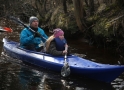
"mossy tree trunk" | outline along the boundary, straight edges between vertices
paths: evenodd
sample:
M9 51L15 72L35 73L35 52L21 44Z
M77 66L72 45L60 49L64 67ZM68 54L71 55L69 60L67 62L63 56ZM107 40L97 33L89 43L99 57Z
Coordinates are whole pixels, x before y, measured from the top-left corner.
M94 0L89 0L90 13L90 15L93 15L94 11Z
M65 15L67 12L67 5L66 4L67 0L63 0L63 8Z
M83 5L84 1L82 0L73 0L74 9L76 21L79 28L83 33L84 30L84 9Z

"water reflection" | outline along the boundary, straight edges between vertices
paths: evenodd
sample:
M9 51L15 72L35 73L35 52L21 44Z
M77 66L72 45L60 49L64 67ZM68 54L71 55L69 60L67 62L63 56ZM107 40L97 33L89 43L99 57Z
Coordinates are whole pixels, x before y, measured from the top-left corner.
M22 87L21 86L21 90L38 90L38 86L40 85L40 88L43 89L44 89L44 88L43 84L42 79L44 79L44 77L43 73L41 73L35 70L26 68L21 68L19 75L19 79Z
M76 77L72 76L67 78L63 78L57 73L49 71L49 70L37 68L34 69L34 65L33 68L31 65L29 68L29 65L27 69L27 67L23 67L20 69L19 78L21 85L21 90L114 90L114 89L111 84L107 84L102 82L95 81L85 78L80 77Z
M19 87L18 80L18 76L17 78L19 67L17 65L7 62L4 58L0 58L0 90L20 90Z

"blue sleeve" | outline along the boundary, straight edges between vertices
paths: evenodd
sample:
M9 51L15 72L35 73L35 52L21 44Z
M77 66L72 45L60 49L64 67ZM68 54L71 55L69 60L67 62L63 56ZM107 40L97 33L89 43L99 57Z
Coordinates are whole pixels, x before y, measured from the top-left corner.
M29 33L27 29L25 29L27 28L23 29L20 35L20 43L23 45L29 44L32 40L34 38L33 34Z

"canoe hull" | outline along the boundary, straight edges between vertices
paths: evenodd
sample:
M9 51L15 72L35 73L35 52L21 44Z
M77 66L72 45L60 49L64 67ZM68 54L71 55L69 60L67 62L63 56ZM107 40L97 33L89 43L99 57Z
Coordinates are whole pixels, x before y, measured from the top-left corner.
M96 80L109 83L116 79L116 78L124 72L124 66L122 65L123 66L118 65L114 65L102 64L90 61L83 58L77 57L79 56L71 55L69 56L68 56L67 60L69 64L71 72L71 75L83 76ZM57 57L44 53L40 52L36 52L20 48L19 45L19 43L12 41L8 41L8 40L4 38L3 40L4 42L3 48L4 46L4 51L10 56L14 58L16 58L25 62L27 62L34 65L45 68L55 71L60 73L64 63L64 58L63 56Z

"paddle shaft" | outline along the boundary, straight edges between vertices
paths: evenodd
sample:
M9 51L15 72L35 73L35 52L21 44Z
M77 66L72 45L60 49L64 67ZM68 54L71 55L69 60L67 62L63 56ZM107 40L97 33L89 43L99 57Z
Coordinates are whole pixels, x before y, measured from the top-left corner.
M61 70L61 75L64 77L66 77L70 75L70 68L67 61L67 54L65 54L64 59L64 65ZM68 47L66 45L65 49L67 52Z
M67 62L67 55L66 53L64 57L65 63ZM69 50L68 49L67 45L66 47L65 45L65 51Z
M67 55L66 53L64 57L65 61L66 63L67 61Z
M15 17L12 16L11 17L9 17L11 19L20 24L26 28L32 31L33 33L37 33L32 29L26 25L21 21L19 19L17 19ZM46 40L47 40L45 37L42 36L40 33L40 37ZM38 32L37 32L38 33Z

